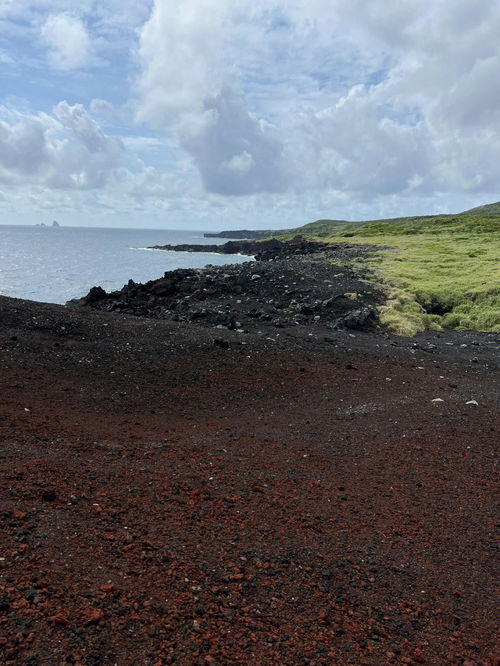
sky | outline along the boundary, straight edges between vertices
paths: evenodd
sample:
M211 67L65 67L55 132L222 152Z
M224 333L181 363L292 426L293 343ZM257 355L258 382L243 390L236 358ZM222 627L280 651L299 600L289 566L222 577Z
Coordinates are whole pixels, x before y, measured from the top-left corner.
M31 224L56 220L65 225L192 229L287 228L322 218L355 220L457 211L500 199L500 1L489 0L185 0L0 0L0 224Z

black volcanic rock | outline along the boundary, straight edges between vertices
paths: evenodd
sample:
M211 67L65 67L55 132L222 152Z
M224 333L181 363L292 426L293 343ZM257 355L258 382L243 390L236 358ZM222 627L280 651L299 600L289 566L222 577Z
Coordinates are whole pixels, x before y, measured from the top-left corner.
M93 287L87 296L68 304L145 317L191 322L195 325L232 330L263 332L267 328L290 332L305 328L326 333L331 330L370 328L376 321L376 305L383 300L382 294L366 281L368 270L364 267L353 267L351 260L371 252L373 248L345 244L333 245L314 243L301 237L285 242L275 239L244 244L247 252L250 246L255 255L256 261L218 266L208 266L203 269L180 269L166 272L163 277L143 284L130 281L119 290L108 294L99 287ZM233 254L235 246L242 248L242 242L231 242L218 247L229 247Z
M260 241L229 241L223 244L217 245L189 244L153 246L149 249L172 251L216 253L221 254L240 254L252 256L259 260L263 259L268 260L278 258L282 258L293 255L314 253L321 249L327 249L329 245L312 242L307 240L301 236L296 236L292 240L286 241L281 241L277 239L272 239Z

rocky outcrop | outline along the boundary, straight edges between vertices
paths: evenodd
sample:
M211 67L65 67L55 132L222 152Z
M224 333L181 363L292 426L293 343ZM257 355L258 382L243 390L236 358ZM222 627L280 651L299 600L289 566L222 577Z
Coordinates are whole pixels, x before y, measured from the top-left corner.
M181 269L167 272L159 279L142 284L130 281L120 290L107 293L100 287L93 287L86 296L69 304L154 318L193 322L205 326L233 330L261 332L267 328L282 329L295 329L299 327L313 327L317 330L360 329L372 327L376 320L376 306L382 299L381 294L366 281L367 269L352 266L351 258L364 255L371 250L360 246L318 244L297 237L287 242L273 240L251 244L257 261L225 266L208 266L203 269Z
M315 243L307 240L301 236L297 236L290 241L281 241L276 239L272 239L255 242L249 241L230 241L226 243L217 245L207 244L154 245L150 249L170 251L215 253L222 254L240 254L250 256L255 256L256 259L261 259L270 260L278 257L283 258L293 255L306 254L310 254L329 247L325 244Z

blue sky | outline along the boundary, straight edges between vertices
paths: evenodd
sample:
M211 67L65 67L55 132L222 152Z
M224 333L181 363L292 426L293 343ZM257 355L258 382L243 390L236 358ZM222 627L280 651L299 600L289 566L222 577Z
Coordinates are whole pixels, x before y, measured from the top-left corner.
M377 3L360 0L183 0L154 0L138 3L127 0L0 0L0 224L58 221L64 224L204 229L289 227L319 218L360 219L435 212L451 212L499 199L500 155L500 4L494 0L433 0L389 0Z

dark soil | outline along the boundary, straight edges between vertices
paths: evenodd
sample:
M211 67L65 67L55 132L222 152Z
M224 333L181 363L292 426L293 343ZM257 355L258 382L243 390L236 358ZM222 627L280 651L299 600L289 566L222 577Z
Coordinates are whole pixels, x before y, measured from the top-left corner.
M431 333L407 340L372 332L327 328L338 314L327 306L318 310L321 319L282 328L241 312L243 333L233 330L0 298L0 663L16 665L180 664L361 665L409 664L497 666L495 598L495 510L496 342L493 334ZM292 298L302 303L336 295L338 283L324 283L322 266L314 273L318 289L301 295L300 275L316 269L311 258L297 266L276 261L248 264L245 270L262 276L247 284L271 285L283 274L276 316L282 317ZM266 307L257 291L226 295L229 305L241 299L247 310ZM195 307L220 307L221 297L192 298ZM122 307L134 313L144 299L126 298ZM233 276L231 268L211 269L193 282L226 272ZM347 285L338 289L367 293Z

